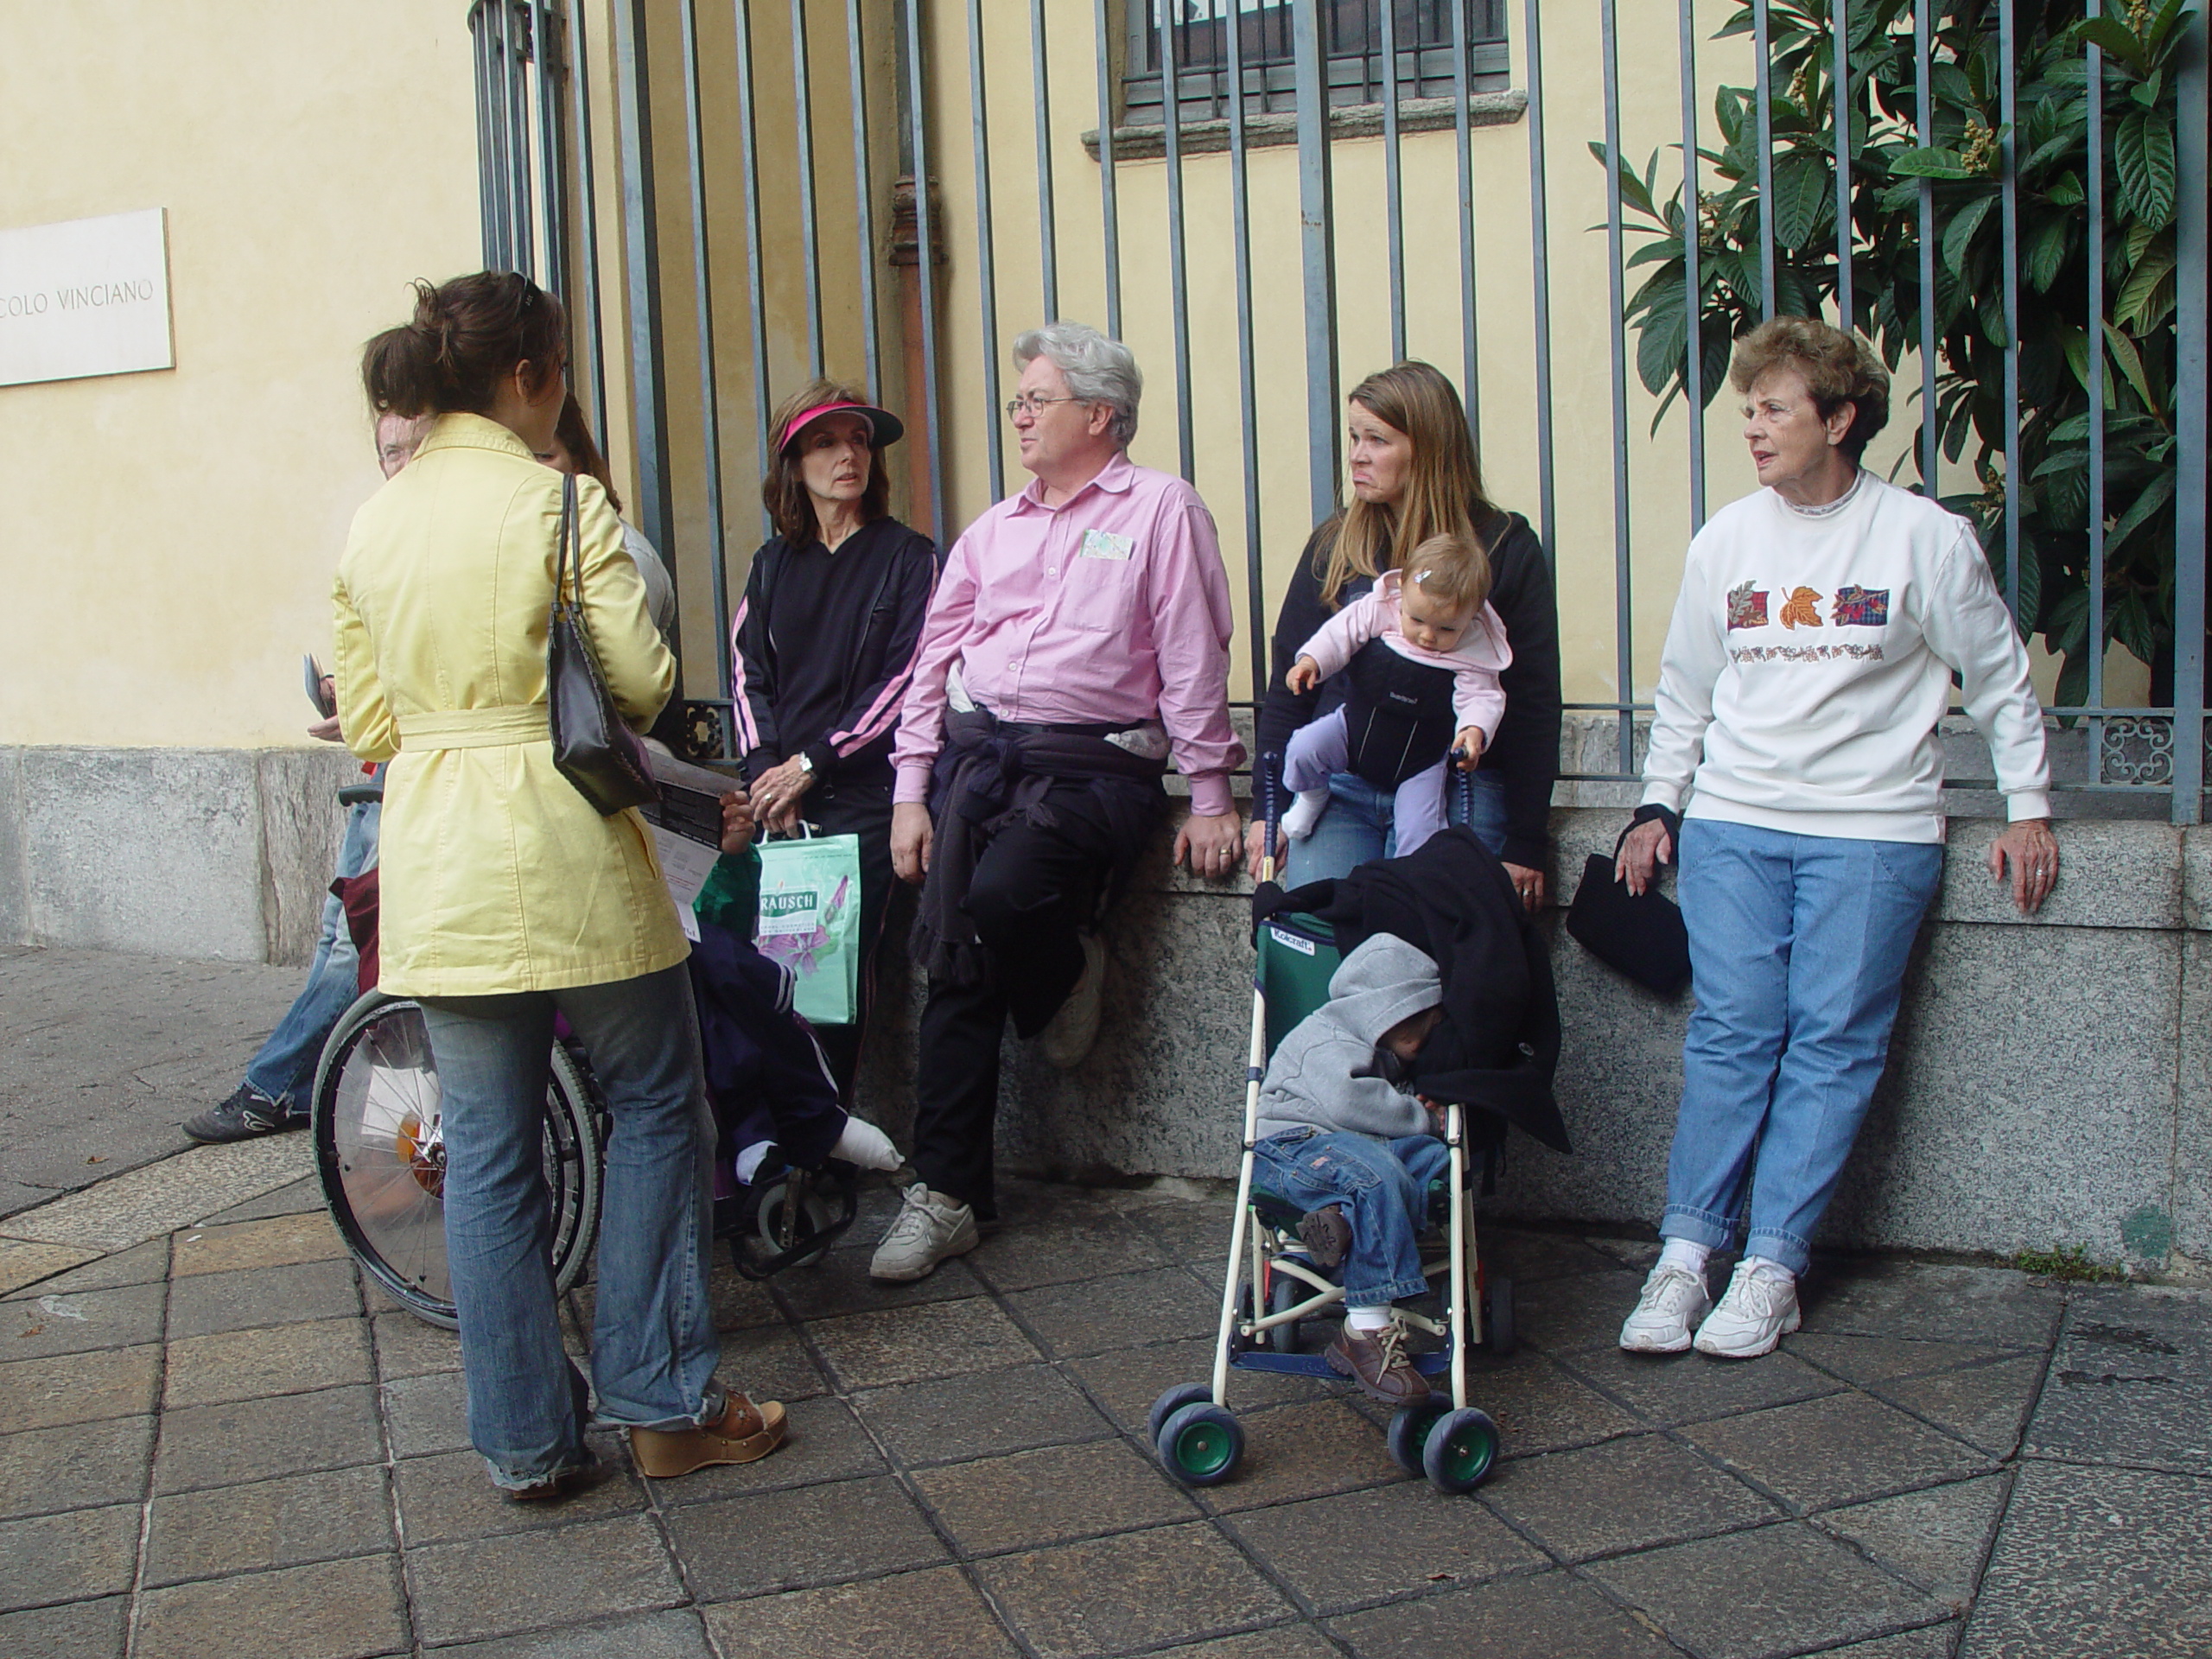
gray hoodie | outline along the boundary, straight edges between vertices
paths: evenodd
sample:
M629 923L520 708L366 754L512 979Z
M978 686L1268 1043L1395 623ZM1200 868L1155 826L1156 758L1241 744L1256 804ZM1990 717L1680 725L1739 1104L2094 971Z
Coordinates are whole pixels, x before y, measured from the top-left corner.
M1428 956L1394 934L1372 935L1346 957L1330 981L1331 1001L1296 1026L1280 1043L1265 1074L1258 1109L1257 1133L1262 1136L1307 1127L1395 1138L1428 1132L1427 1109L1402 1086L1403 1066L1379 1044L1390 1028L1442 1001L1439 969Z

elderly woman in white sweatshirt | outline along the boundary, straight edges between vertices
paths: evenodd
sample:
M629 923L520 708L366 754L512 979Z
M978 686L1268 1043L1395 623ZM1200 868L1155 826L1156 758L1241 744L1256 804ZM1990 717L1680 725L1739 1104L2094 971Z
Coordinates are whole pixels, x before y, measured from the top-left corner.
M1942 877L1945 830L1936 726L1950 702L1955 671L1964 709L1988 743L2011 819L1988 858L2024 915L2040 906L2057 873L2042 719L2021 642L1968 522L1862 469L1859 455L1889 415L1888 373L1864 341L1815 321L1777 317L1740 341L1732 371L1761 489L1716 513L1692 543L1662 659L1642 807L1618 855L1618 877L1640 893L1680 846L1679 898L1688 930L1696 1004L1684 1046L1685 1082L1669 1167L1662 1254L1619 1337L1629 1351L1754 1357L1799 1325L1796 1279L1883 1069L1913 936ZM1706 1281L1707 1258L1748 1222L1746 1252L1716 1307Z

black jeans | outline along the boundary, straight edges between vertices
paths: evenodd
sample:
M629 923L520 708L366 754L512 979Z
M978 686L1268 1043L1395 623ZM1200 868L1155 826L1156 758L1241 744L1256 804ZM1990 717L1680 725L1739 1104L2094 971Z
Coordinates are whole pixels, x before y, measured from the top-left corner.
M983 985L962 986L932 975L919 1028L913 1167L928 1187L974 1206L983 1219L995 1216L993 1150L1002 1033L1010 1014L1018 1037L1031 1038L1048 1024L1079 978L1085 962L1078 934L1093 918L1103 877L1122 849L1085 785L1057 785L1047 798L1058 824L1051 830L1017 822L995 835L977 865L965 905L995 969Z
M825 835L855 834L859 839L861 953L857 975L856 1017L850 1026L816 1026L814 1033L831 1067L842 1104L849 1111L858 1110L854 1096L854 1083L868 1020L874 1002L877 957L895 880L890 852L891 783L849 783L823 782L803 798L802 817Z

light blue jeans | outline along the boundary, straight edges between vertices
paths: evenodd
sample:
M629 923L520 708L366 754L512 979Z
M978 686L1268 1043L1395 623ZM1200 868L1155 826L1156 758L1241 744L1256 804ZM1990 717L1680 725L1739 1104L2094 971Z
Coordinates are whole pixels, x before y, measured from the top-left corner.
M1336 773L1329 778L1331 800L1308 837L1291 844L1282 885L1287 887L1345 875L1363 863L1397 855L1393 796L1351 773ZM1454 774L1446 777L1444 791L1447 822L1467 824L1493 854L1502 855L1506 833L1504 789L1498 774L1478 771L1471 779L1471 812L1464 804L1468 795Z
M503 1488L532 1486L586 1464L587 1389L561 1345L550 1268L552 1217L541 1165L541 1141L556 1009L585 1048L613 1121L605 1157L591 1362L600 1421L645 1427L683 1427L713 1419L721 1402L713 1376L719 1352L708 1298L714 1125L702 1080L696 1023L687 970L680 964L650 976L554 992L424 1000L423 1006L442 1087L447 1160L443 1221L463 1353L471 1440Z
M359 996L359 963L340 900L334 894L325 897L317 944L306 982L290 1007L248 1064L243 1081L263 1098L283 1107L289 1115L303 1118L312 1109L307 1092L312 1088L322 1048L340 1017ZM335 874L340 880L356 875L377 863L381 808L377 802L364 802L350 809Z
M1264 1137L1255 1147L1255 1182L1304 1212L1340 1204L1350 1224L1352 1241L1341 1270L1347 1306L1381 1307L1427 1291L1416 1237L1427 1219L1428 1185L1449 1170L1449 1147L1444 1141L1427 1135L1389 1140L1357 1133L1298 1128Z
M1916 926L1940 884L1942 846L1797 835L1694 817L1681 825L1678 894L1688 931L1695 1003L1684 1046L1684 1084L1659 1233L1719 1249L1731 1242L1748 1203L1748 1251L1802 1274L1809 1263L1810 1240L1829 1201L1883 1070Z

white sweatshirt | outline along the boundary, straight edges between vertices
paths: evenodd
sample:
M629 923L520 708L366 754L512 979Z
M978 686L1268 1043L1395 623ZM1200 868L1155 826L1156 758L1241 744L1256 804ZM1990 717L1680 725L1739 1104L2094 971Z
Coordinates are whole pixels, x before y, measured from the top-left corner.
M1719 511L1693 541L1662 658L1643 799L1695 817L1815 836L1936 843L1945 838L1939 802L1943 771L1935 728L1948 707L1955 669L1964 709L1989 745L2012 820L2047 817L2049 778L2040 708L2031 686L2027 657L1970 524L1932 502L1862 471L1851 495L1827 513L1806 513L1764 488Z

